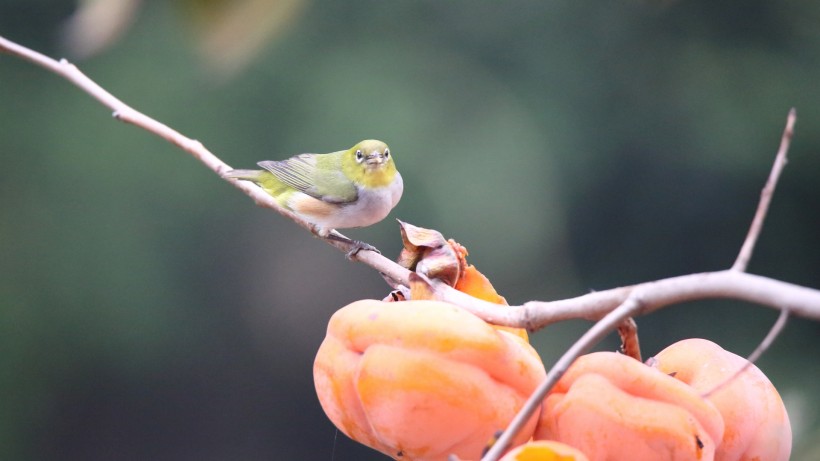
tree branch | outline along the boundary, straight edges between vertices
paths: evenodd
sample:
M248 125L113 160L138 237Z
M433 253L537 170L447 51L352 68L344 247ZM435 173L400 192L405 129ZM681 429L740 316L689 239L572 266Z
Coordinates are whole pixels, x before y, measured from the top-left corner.
M0 36L0 51L23 59L41 67L69 81L108 108L113 111L114 118L143 129L162 138L193 156L220 177L232 168L208 150L201 142L187 137L164 124L134 109L114 96L88 77L74 65L64 59L58 61ZM274 210L315 234L313 226L288 210L279 206L273 198L257 186L246 181L228 180L232 185L252 198L256 205ZM373 251L359 251L354 258L384 274L397 283L405 285L409 284L409 272L394 262ZM328 239L322 239L327 243L345 253L350 252L354 247L351 243Z
M509 446L512 440L523 427L534 412L538 411L542 402L548 393L557 383L576 359L602 340L612 331L625 320L636 315L642 310L643 302L640 289L636 289L616 308L610 312L594 325L562 355L549 371L545 379L527 400L525 404L499 438L482 459L482 461L497 461Z
M549 302L533 301L517 306L501 306L480 300L458 291L438 280L427 280L438 299L461 306L490 323L527 329L533 331L560 321L578 318L597 321L559 360L504 433L483 459L489 461L498 459L515 434L537 408L547 393L577 357L590 349L627 318L652 312L666 306L683 302L714 298L736 299L767 306L811 319L820 320L820 291L764 277L744 273L761 230L777 181L785 164L796 116L792 108L775 161L750 229L734 265L728 270L680 276L592 293L574 298ZM160 137L189 153L220 177L232 168L196 141L130 107L106 91L66 60L57 61L6 39L0 36L0 51L26 60L66 79L113 111L115 118L143 129ZM392 281L394 286L410 284L410 271L375 252L363 251L354 256L357 260L375 269ZM248 182L231 180L231 184L253 199L257 205L272 209L315 234L313 226L279 205L260 188ZM322 240L346 253L353 248L353 244L327 239Z
M796 111L793 107L789 112L785 129L782 135L780 146L776 155L775 160L766 184L761 193L761 197L754 217L746 238L736 260L731 269L738 271L746 271L750 259L755 245L761 231L774 192L781 173L787 162L787 154L794 131L794 125L796 121Z
M820 291L758 276L742 273L738 270L731 273L725 271L687 275L592 293L575 298L549 302L532 301L519 306L500 306L477 299L434 280L434 288L440 299L459 305L491 323L524 328L533 331L563 320L576 319L598 320L621 304L637 289L645 291L644 314L674 303L711 298L734 298L775 308L788 307L794 315L820 320ZM64 60L57 61L6 39L0 36L0 51L31 62L66 79L113 111L115 118L143 129L162 138L184 150L220 176L231 168L198 142L132 108L109 93L85 75L75 66ZM761 202L753 224L738 260L747 261L755 242L780 171L785 163L786 154L793 131L794 116L791 112L772 174L762 195ZM409 271L390 260L372 251L363 251L356 255L357 260L386 275L398 284L409 285ZM242 181L228 181L235 187L253 199L257 205L272 209L311 231L311 225L277 204L269 195L253 184ZM344 253L353 249L349 243L324 240ZM744 262L736 263L737 268L745 268Z
M791 108L776 158L745 241L732 268L726 271L690 275L646 283L610 291L614 294L623 290L626 297L617 308L609 312L582 336L559 360L549 371L546 378L533 393L495 443L481 461L497 461L551 390L576 359L586 352L627 319L669 305L704 297L745 299L748 294L756 302L780 309L781 313L776 323L752 355L737 372L703 396L706 397L729 383L743 372L767 349L782 330L793 306L797 305L808 314L816 315L820 306L820 292L793 285L789 288L777 286L785 283L750 275L745 271L764 222L775 187L785 163L796 117L796 110ZM525 306L534 309L533 317L547 313L554 314L546 303L529 302ZM519 316L529 321L530 317L526 311ZM589 314L594 316L593 309L585 310ZM598 305L596 298L593 305Z

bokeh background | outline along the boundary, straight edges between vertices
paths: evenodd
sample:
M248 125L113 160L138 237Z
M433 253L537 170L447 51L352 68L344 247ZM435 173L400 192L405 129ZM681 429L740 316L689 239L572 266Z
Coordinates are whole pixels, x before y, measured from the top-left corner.
M232 166L249 167L259 160L342 149L366 137L389 142L406 183L404 198L391 216L440 231L468 247L471 259L512 303L563 298L612 287L730 266L743 240L772 161L790 106L799 116L790 159L749 271L820 289L820 3L813 1L559 1L475 2L471 1L189 0L175 2L0 0L0 34L55 57L67 56L98 83L134 107L199 140ZM181 151L141 130L113 121L107 110L65 81L15 58L0 57L0 460L383 460L387 458L338 434L320 409L312 384L312 361L333 311L356 299L383 297L389 289L375 272L353 262L276 214L260 208ZM787 401L795 434L794 460L820 460L820 324L795 318L759 364ZM777 316L775 310L724 300L681 305L638 319L645 356L686 337L706 337L743 356L751 352ZM532 336L547 366L590 325L580 321L552 326ZM391 218L373 227L347 232L394 256L401 246L397 225ZM612 337L599 348L614 349Z

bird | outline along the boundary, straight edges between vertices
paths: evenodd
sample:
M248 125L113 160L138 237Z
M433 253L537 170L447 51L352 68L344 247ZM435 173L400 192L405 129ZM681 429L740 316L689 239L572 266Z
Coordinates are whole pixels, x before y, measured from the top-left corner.
M267 160L256 163L262 170L236 169L223 173L223 178L250 181L256 184L276 200L278 204L314 226L314 231L319 237L356 243L357 247L348 254L348 257L362 249L376 250L371 246L344 237L334 230L369 226L383 220L398 203L403 193L403 181L388 145L380 140L366 139L345 150L325 154L303 153L284 160L274 161Z

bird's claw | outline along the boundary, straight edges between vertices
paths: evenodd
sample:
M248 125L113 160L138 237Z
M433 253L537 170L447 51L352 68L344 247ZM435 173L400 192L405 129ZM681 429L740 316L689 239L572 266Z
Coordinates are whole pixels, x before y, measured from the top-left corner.
M346 254L346 258L349 260L353 260L359 252L363 250L372 251L381 254L379 250L373 246L358 240L353 240L339 233L336 230L332 229L323 231L323 234L316 234L325 239L351 244L353 246Z
M369 251L373 251L381 255L381 252L377 248L371 245L361 241L356 240L352 240L353 245L354 245L352 249L346 253L346 258L349 260L353 260L360 251L364 250Z

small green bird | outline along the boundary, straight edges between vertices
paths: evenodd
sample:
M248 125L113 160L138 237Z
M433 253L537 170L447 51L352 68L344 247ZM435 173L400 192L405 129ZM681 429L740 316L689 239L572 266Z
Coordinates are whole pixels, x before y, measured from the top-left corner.
M224 178L252 181L257 184L283 207L291 211L317 227L317 234L323 237L332 236L331 231L337 229L369 226L384 219L400 200L403 190L403 183L388 146L384 142L376 140L363 140L349 149L325 154L301 154L282 161L262 161L257 164L264 170L231 170L224 174Z

